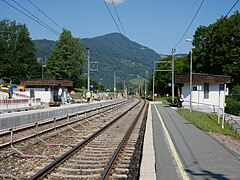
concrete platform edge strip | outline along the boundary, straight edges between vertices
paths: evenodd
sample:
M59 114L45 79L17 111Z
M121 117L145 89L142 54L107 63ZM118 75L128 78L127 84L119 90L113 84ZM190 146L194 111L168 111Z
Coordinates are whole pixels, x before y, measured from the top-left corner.
M146 128L144 139L144 142L142 159L140 171L140 180L146 180L150 179L152 180L156 179L155 164L155 156L153 142L153 133L152 120L151 101L149 106L148 113Z

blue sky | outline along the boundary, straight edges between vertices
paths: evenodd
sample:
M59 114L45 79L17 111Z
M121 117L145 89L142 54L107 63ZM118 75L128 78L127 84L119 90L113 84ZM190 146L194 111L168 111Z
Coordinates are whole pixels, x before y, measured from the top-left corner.
M117 9L127 36L130 39L154 50L158 53L165 54L170 54L172 48L174 48L190 23L198 8L202 1L203 0L115 0L115 4ZM71 31L74 37L89 38L106 34L118 31L109 13L104 4L103 0L30 0L59 25L68 29ZM235 2L237 0L205 0L200 11L188 32L177 48L176 53L187 53L189 50L189 44L184 40L187 38L192 38L197 27L201 25L207 26L213 23L222 16L225 16ZM44 39L57 40L58 36L47 30L38 24L9 6L2 0L0 2L0 19L7 18L11 20L16 20L17 22L26 24L29 30L32 39ZM30 4L28 0L14 0L17 2L34 14L34 15L59 32L62 30L50 21L40 12ZM236 10L240 11L240 4L239 2L231 12L230 15L234 13ZM113 7L111 3L108 3L116 20L117 21ZM10 3L19 8L12 0L4 0ZM110 2L113 0L105 0Z

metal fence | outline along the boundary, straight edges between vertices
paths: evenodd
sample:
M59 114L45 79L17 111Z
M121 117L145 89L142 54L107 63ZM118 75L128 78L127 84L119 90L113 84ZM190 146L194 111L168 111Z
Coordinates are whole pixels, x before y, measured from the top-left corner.
M220 120L221 120L223 120L221 124L222 124L222 128L224 128L224 122L227 122L234 131L240 135L240 117L228 114L224 112L222 108L216 105L208 104L204 103L192 102L192 110L204 112L213 113L217 115L218 117L218 121L220 124ZM190 106L185 104L184 107L185 108L190 109ZM222 118L220 119L220 116ZM188 100L187 102L189 102Z
M39 98L35 98L30 100L28 99L4 99L0 100L0 111L1 115L3 113L16 112L20 111L29 110L33 107L38 106L41 104L41 99Z
M8 114L1 114L0 117L0 132L6 131L10 128L16 128L21 126L25 126L27 124L35 123L40 121L47 120L54 118L58 118L67 116L68 115L96 108L102 106L114 104L117 102L115 101L105 101L103 102L99 102L88 104L84 104L74 105L59 107L55 107L47 109L36 110L30 111L20 112Z

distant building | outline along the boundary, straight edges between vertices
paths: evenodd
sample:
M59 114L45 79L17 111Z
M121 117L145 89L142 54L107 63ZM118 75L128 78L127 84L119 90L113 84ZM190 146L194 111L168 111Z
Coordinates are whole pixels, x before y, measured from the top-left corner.
M195 105L203 104L201 105L207 104L216 106L220 105L220 109L224 107L225 98L224 95L224 90L225 84L229 84L232 77L223 75L217 75L198 73L193 73L192 76L192 98L193 106ZM190 104L190 90L189 86L190 82L189 74L178 74L180 75L175 75L175 83L179 85L179 87L178 92L183 94L184 98L184 101L183 106L189 106ZM228 95L228 88L226 88L225 91L225 96Z
M47 103L51 102L49 101L59 102L63 102L67 101L67 94L68 88L73 86L73 82L69 80L65 79L31 79L22 81L21 82L20 84L26 87L25 89L25 93L23 94L29 95L29 97L41 98L41 101Z

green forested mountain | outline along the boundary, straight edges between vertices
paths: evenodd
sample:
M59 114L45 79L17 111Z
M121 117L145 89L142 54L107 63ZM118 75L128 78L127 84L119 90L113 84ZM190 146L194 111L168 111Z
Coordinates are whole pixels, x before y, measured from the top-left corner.
M91 78L104 84L106 88L113 86L113 75L115 71L117 77L119 77L119 84L124 80L128 82L133 79L140 78L145 78L149 79L149 75L152 73L153 67L153 61L160 60L161 58L159 54L152 50L135 42L129 40L121 34L117 33L113 33L93 38L80 39L84 46L90 48L91 52L90 57L91 61L98 61L98 71L91 72ZM55 45L54 41L42 40L35 40L35 43L37 51L37 56L42 58L47 57L50 53L51 49L53 49ZM83 68L83 74L87 72L85 62L85 66Z
M36 48L36 55L39 60L41 63L46 64L46 61L48 57L52 52L53 50L56 46L55 41L48 40L44 39L40 40L34 40L34 41Z

